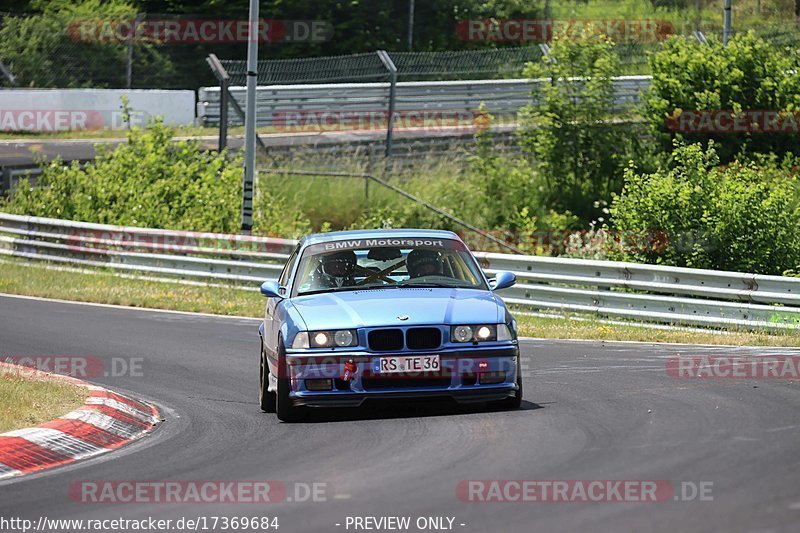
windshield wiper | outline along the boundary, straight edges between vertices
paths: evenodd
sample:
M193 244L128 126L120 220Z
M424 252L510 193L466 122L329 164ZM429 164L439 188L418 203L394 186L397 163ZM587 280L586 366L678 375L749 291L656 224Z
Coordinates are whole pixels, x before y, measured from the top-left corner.
M351 290L355 288L352 286L344 286L340 287L331 287L301 292L298 293L298 296L303 296L324 293L331 292L335 292L342 291L350 289Z
M423 288L467 288L472 287L471 285L455 284L450 284L430 282L416 283L401 282L396 285L400 287Z
M392 285L352 285L337 287L332 287L301 292L297 296L303 296L323 293L332 292L355 291L367 289L380 289L393 287L397 287L399 285L394 284Z

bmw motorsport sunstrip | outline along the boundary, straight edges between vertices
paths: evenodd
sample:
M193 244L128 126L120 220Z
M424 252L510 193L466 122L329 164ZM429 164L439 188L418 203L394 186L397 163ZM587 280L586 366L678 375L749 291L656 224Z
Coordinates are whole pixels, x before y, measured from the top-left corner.
M276 412L280 421L298 421L307 407L360 406L366 399L429 397L450 397L459 402L491 402L495 407L519 408L522 397L516 322L495 291L512 286L516 280L511 272L499 272L489 281L464 243L453 232L428 230L365 230L317 234L304 237L290 256L277 281L263 282L260 292L268 298L263 322L258 329L261 339L259 406L266 412Z

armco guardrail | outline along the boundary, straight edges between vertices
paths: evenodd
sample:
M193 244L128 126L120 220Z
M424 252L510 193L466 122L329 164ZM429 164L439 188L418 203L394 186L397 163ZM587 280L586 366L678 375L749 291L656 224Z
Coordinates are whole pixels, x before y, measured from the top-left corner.
M629 318L647 321L726 327L731 326L765 328L797 328L800 324L800 287L800 278L751 274L631 263L476 252L476 256L488 264L487 275L504 269L515 272L519 283L502 293L507 303L534 308L597 314L607 317Z
M235 282L257 282L276 277L296 242L285 239L177 231L98 224L4 214L0 213L0 254L36 260L44 260L76 266L101 266L123 271Z
M489 113L502 120L515 117L520 108L532 103L531 92L534 84L550 83L550 80L509 79L499 80L397 82L394 109L396 113L425 111L436 112L476 112L483 103ZM257 93L257 126L270 126L293 127L290 114L335 112L341 115L354 112L381 112L389 109L390 83L354 83L258 86ZM651 76L623 76L614 79L616 104L622 109L639 102L640 91L649 87ZM206 126L218 126L220 117L220 87L202 87L198 95L198 117ZM244 106L245 87L230 87L229 91L235 100ZM229 114L229 125L242 125L238 115Z
M772 329L795 328L800 324L800 278L795 278L628 263L475 252L489 275L501 270L516 272L518 284L500 293L506 302L526 310L589 313L604 317L621 318L660 323ZM136 228L13 215L0 213L0 255L50 261L79 266L102 266L124 271L239 283L256 283L276 278L296 241L284 239Z
M28 178L30 185L35 185L39 176L43 171L45 167L42 165L34 163L30 164L8 165L0 166L0 195L7 194L13 190L21 179ZM78 162L82 167L88 160L83 159L77 159L73 160L65 160L61 162L64 166L71 166L74 162Z
M42 171L42 167L38 165L35 164L31 165L25 165L0 167L0 195L6 194L12 190L21 179L27 177L31 182L35 182L36 178Z

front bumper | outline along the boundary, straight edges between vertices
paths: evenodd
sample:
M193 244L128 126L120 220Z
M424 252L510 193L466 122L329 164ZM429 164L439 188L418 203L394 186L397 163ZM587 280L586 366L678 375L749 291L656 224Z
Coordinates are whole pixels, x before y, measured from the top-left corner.
M290 351L286 353L287 370L290 386L290 398L294 404L312 407L334 407L361 406L366 400L379 399L400 399L445 397L453 399L460 403L468 403L500 400L514 396L517 390L517 377L519 370L519 348L514 343L503 346L474 347L424 352L381 353L335 351L312 355ZM439 355L441 368L438 372L430 372L382 375L375 372L376 361L383 357L398 355L435 355ZM330 379L331 391L307 390L306 381L312 379ZM343 381L344 365L351 360L357 368L350 381ZM495 375L495 383L482 383L482 375Z

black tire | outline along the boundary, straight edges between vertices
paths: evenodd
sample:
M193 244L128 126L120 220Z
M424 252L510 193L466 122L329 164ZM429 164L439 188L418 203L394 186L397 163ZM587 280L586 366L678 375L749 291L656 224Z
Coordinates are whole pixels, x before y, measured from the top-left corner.
M511 410L520 408L523 395L523 388L522 381L521 370L518 366L516 383L517 385L517 389L514 396L493 402L489 402L489 406L494 409Z
M283 372L279 371L279 375L277 379L276 412L278 419L284 422L294 422L302 420L306 414L305 408L294 406L289 397L290 385L288 376L281 376L281 374L287 374L288 370L285 359L285 350L282 339L278 338L278 364L280 369L287 369Z
M259 378L260 376L259 402L261 410L268 413L274 413L276 410L276 393L268 391L268 386L269 382L268 378L269 374L269 368L266 361L266 356L262 340L261 344L260 359L260 369Z

